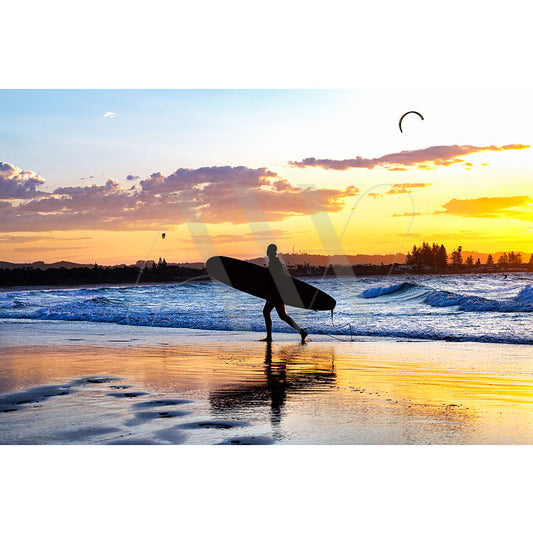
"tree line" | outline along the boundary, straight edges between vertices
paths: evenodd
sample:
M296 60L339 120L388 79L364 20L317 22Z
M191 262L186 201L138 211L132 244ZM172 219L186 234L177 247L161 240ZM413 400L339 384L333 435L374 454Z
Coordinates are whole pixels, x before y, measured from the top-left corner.
M408 252L406 256L406 265L425 265L437 270L445 268L448 263L448 255L445 247L443 244L439 245L436 242L431 245L424 241L421 246L418 247L414 245L411 252Z
M81 267L68 269L64 267L57 268L37 269L30 267L23 267L12 269L0 269L0 286L6 287L13 286L28 286L45 285L57 286L61 285L72 286L87 284L127 284L153 282L173 282L199 276L203 276L207 274L205 269L195 269L177 266L169 266L161 257L158 263L150 261L143 268L126 266L102 267L95 263L93 267Z
M446 247L442 244L423 242L421 246L414 245L411 251L406 254L406 265L428 266L432 269L437 271L446 269L448 266L459 267L464 265L468 267L481 266L482 264L479 257L475 262L472 254L463 260L462 247L455 249L448 255ZM488 255L486 263L484 265L490 267L497 265L501 267L508 267L517 266L522 264L522 255L518 252L511 251L501 254L496 263L491 253ZM529 269L533 269L533 254L531 254L528 264Z

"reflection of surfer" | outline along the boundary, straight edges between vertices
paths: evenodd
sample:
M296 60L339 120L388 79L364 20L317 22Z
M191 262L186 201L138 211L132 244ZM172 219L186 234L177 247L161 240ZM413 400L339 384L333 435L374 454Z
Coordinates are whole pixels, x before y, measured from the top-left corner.
M271 343L267 343L265 360L267 383L267 390L269 391L271 400L271 422L273 433L277 434L274 439L281 440L279 433L282 415L282 408L286 399L287 379L287 366L286 362L281 362L272 366L272 347Z
M280 261L276 256L278 247L274 244L270 244L267 249L267 254L269 261L270 280L267 300L264 307L263 312L267 332L267 336L262 341L272 342L272 326L271 311L275 308L280 318L292 327L300 334L302 343L304 343L308 333L299 327L291 317L287 315L284 304L280 296L276 286L276 280L285 275L283 271L283 267Z

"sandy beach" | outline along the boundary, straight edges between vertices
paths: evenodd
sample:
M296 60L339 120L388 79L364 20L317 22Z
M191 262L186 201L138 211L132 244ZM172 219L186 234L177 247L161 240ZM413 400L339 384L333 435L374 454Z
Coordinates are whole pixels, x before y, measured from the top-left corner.
M256 333L172 329L77 322L4 320L0 325L0 444L471 444L533 444L533 347L524 345L360 338L352 342L337 341L325 336L313 336L310 343L301 346L292 334L276 334L273 345L258 342Z

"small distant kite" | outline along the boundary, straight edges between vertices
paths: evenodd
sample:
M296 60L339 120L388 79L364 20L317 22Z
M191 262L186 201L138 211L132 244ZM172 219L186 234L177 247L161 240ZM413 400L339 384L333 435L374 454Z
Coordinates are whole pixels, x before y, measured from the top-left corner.
M164 233L163 232L161 236L163 240L164 239L165 239L166 234Z
M405 116L409 114L413 113L417 115L423 120L424 120L424 118L419 112L415 111L408 111L402 115L399 121L399 127L401 132L403 133L402 128L402 122Z

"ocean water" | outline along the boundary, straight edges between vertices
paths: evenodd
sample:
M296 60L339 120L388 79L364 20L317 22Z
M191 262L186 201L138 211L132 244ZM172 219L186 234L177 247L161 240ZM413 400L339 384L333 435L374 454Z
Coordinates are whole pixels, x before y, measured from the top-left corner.
M332 295L338 301L333 316L328 312L317 312L287 307L287 312L311 334L323 334L344 340L359 336L376 336L421 339L499 343L533 344L533 273L510 273L506 278L500 274L395 276L385 277L306 278L305 281ZM174 284L60 289L28 289L0 293L0 319L84 321L160 327L264 332L264 322L262 314L263 300L234 290L217 281L194 281ZM280 320L273 311L273 332L292 332L291 328Z

